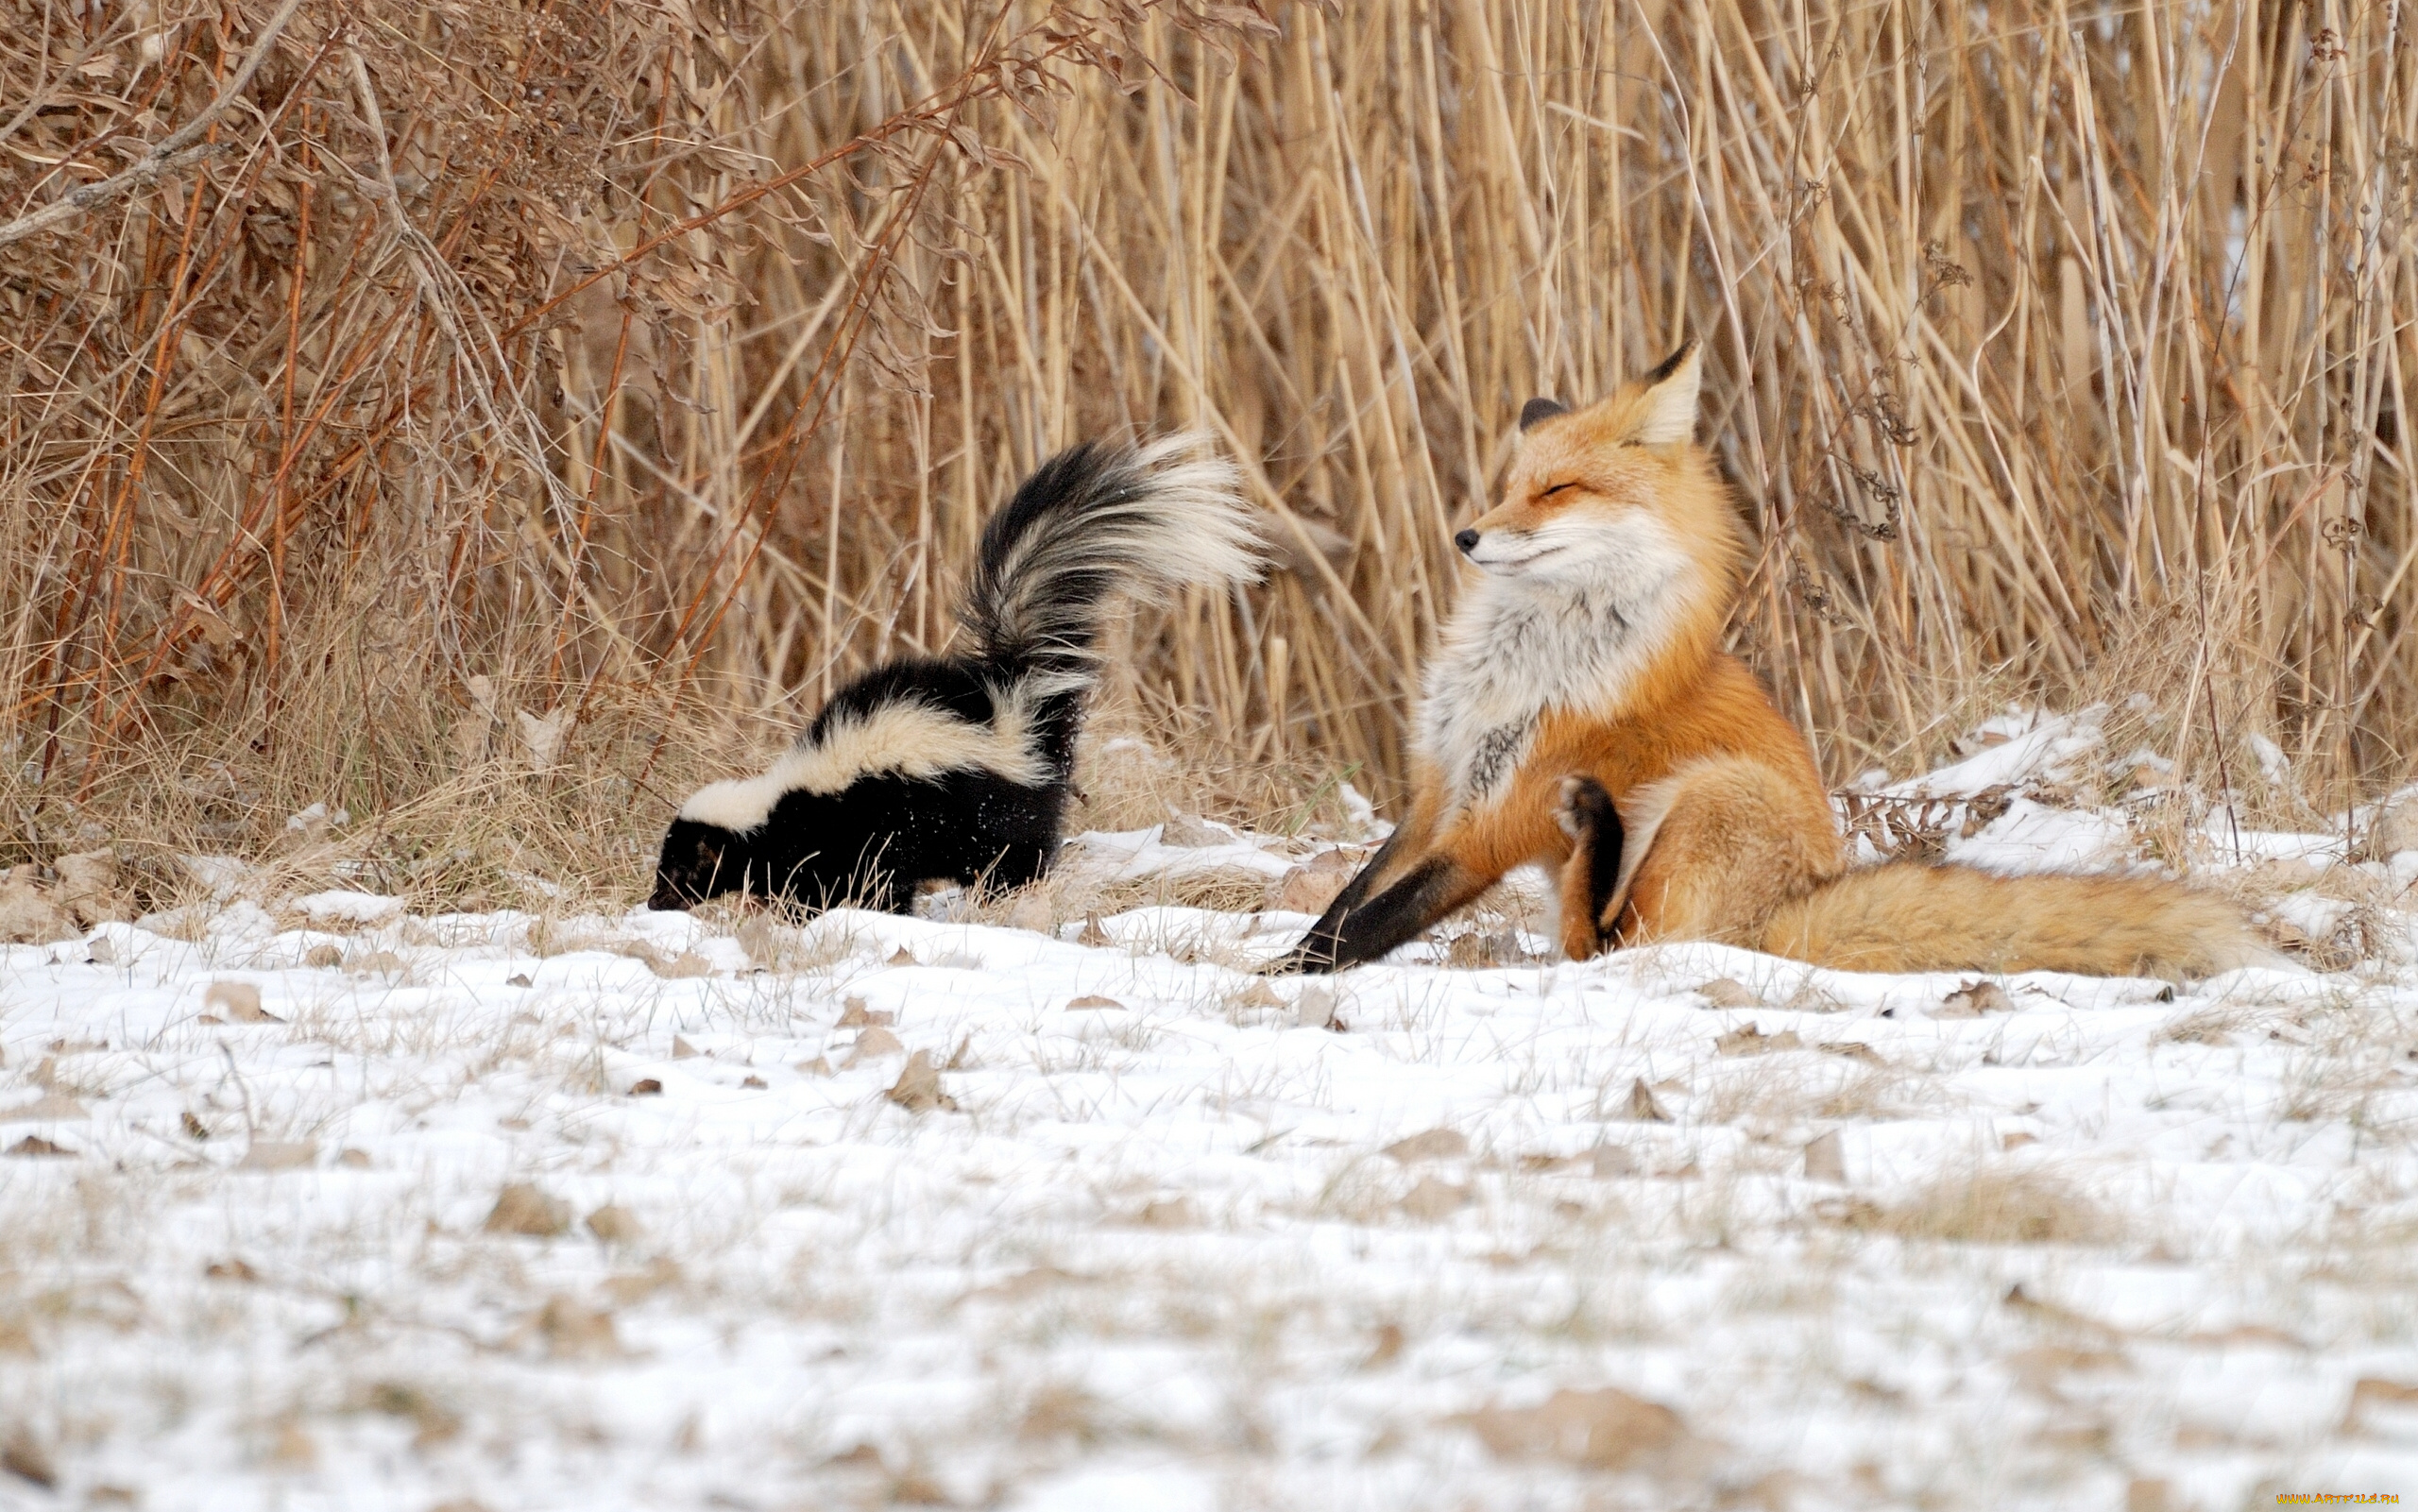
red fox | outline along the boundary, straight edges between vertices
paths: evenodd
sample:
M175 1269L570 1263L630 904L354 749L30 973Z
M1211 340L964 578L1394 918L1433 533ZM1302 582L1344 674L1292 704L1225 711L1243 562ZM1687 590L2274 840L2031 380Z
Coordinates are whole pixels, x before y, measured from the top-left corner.
M1454 538L1482 574L1454 613L1428 674L1416 731L1413 804L1394 834L1275 970L1324 972L1379 958L1475 898L1516 864L1539 860L1558 872L1562 951L1582 960L1611 945L1675 940L1718 941L1834 967L1865 971L2054 969L2091 974L2205 975L2270 958L2237 909L2174 881L2121 875L2000 875L1962 866L1899 863L1851 867L1810 748L1742 662L1720 648L1745 547L1740 526L1710 453L1694 442L1702 354L1693 340L1651 371L1581 410L1531 399L1501 503Z

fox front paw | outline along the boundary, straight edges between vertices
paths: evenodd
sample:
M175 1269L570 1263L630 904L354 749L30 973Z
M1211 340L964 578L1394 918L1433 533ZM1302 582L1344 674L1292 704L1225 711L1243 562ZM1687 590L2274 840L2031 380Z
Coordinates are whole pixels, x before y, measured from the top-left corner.
M1562 779L1555 818L1565 834L1575 841L1590 838L1616 817L1609 793L1593 777L1583 774L1573 774Z

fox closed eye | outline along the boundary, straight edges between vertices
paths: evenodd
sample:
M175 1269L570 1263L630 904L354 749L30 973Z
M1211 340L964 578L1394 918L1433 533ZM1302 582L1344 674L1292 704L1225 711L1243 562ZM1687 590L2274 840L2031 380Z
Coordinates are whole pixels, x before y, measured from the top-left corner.
M1539 497L1549 497L1564 490L1579 486L1578 483L1574 480L1554 484L1542 490Z

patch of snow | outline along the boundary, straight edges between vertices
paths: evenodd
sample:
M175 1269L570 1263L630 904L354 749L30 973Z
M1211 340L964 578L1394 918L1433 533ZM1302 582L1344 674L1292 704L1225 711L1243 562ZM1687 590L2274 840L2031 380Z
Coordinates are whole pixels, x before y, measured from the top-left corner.
M2092 810L2050 808L2026 797L2012 798L2006 812L1969 837L1950 837L1944 848L1948 860L2010 875L2029 872L2104 869L2126 861L2131 846L2131 835L2119 817Z
M1699 943L1481 970L1442 967L1431 943L1321 982L1257 977L1308 916L1143 907L1048 934L956 920L839 909L791 929L759 963L721 926L680 912L417 915L380 899L275 913L241 899L0 957L0 1438L41 1452L57 1491L0 1476L0 1505L298 1505L419 1512L448 1504L647 1509L945 1504L1026 1508L1371 1507L2118 1505L2137 1482L2169 1482L2171 1506L2418 1483L2408 1230L2418 1210L2418 970L2406 948L2338 974L2263 966L2192 984L2062 976L1854 975ZM1124 878L1212 865L1279 876L1307 847L1264 836L1185 848L1146 831L1080 837L1065 864ZM2022 801L1951 854L2009 867L2118 859L2116 822ZM2085 734L2041 721L1965 763L1957 792L2054 767ZM2322 935L2349 905L2302 892L2274 910ZM256 989L260 1016L203 1011L218 982ZM300 912L355 932L280 928Z
M332 890L294 897L290 906L315 922L342 922L357 924L375 924L393 918L401 913L405 906L403 899L358 891Z
M2069 715L2048 715L2034 711L2006 715L1984 722L1974 733L1987 742L1977 754L1916 777L1878 790L1886 795L1905 797L1968 797L2030 779L2054 780L2070 774L2082 761L2098 753L2105 745L2100 723L2104 710L2095 707Z
M191 854L178 856L177 860L188 876L206 890L213 901L225 902L236 897L254 874L255 868L241 858L220 855Z

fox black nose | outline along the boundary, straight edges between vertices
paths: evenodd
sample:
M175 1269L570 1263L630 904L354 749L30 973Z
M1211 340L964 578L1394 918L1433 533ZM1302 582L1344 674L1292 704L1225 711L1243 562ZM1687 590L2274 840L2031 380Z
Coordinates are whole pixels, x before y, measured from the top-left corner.
M1480 540L1480 534L1473 528L1467 528L1455 535L1454 541L1457 548L1465 554L1473 552Z

